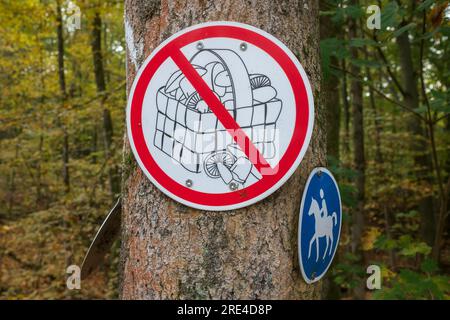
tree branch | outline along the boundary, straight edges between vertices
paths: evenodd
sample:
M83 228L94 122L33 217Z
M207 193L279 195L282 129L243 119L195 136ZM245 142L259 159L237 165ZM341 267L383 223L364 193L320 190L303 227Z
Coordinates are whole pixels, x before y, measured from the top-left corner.
M344 72L348 74L354 78L358 81L362 82L379 95L386 100L392 103L413 114L419 118L421 120L425 122L427 121L421 114L413 110L399 102L387 96L381 91L367 82L357 76L351 72L347 70L344 70L336 66L332 65L330 65L330 67L336 70Z
M404 98L406 96L405 92L400 83L394 74L389 65L389 63L382 49L378 46L376 46L376 49L379 55L383 61L386 67L388 73L391 78L401 94ZM375 33L373 33L372 37L374 41L376 41L378 44L378 39Z

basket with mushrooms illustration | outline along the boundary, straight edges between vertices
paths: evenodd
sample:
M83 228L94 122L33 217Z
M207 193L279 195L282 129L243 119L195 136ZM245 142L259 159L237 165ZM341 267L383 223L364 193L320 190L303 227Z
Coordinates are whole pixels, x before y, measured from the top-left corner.
M252 170L252 165L205 102L179 69L171 75L166 84L158 90L156 101L158 111L154 144L160 150L179 163L189 172L200 173L203 169L210 178L222 178L227 184L234 180L243 184ZM231 50L225 49L205 49L197 52L189 61L237 122L266 160L275 157L275 135L276 123L282 108L282 101L277 98L277 92L266 75L260 74L249 74L246 66L238 54Z

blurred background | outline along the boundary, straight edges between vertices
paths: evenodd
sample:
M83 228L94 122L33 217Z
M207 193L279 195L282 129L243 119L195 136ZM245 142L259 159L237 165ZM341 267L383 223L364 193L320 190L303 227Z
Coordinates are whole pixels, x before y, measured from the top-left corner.
M448 1L320 1L322 84L321 99L327 110L329 167L339 180L344 208L343 232L338 253L327 277L328 299L450 299L449 211L450 207L450 127L449 61L450 11ZM81 290L67 290L67 266L81 263L89 245L102 221L120 193L121 169L126 106L125 73L126 51L122 1L0 0L0 299L17 299L118 298L118 271L120 239L116 241L99 270L82 283ZM366 269L369 264L381 267L382 289L370 291L362 290L368 276Z

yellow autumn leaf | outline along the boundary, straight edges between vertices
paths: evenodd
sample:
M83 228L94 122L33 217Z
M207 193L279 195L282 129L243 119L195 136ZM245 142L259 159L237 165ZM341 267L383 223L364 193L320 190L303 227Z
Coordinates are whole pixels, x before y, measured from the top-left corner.
M363 236L362 243L362 249L365 251L371 250L373 249L373 245L375 241L381 233L380 229L376 227L369 227L371 228L367 229Z

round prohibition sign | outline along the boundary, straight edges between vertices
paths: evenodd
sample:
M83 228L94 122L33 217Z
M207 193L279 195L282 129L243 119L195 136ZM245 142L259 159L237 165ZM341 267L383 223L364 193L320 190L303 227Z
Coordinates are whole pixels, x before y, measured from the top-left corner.
M314 119L314 105L312 92L305 72L293 53L281 42L269 34L261 30L244 24L231 22L211 22L197 25L178 32L158 46L144 62L136 76L129 95L127 110L127 129L131 147L138 163L149 179L164 193L175 200L191 207L206 210L229 210L244 207L263 199L278 189L294 172L300 163L308 147L312 132ZM227 192L213 193L195 190L191 185L174 179L167 170L162 170L162 163L157 161L149 146L151 142L146 139L143 127L143 109L149 85L158 70L167 60L172 60L217 118L221 124L260 174L259 180L240 189L231 189ZM292 134L285 150L276 164L271 166L245 132L204 80L182 51L183 47L212 39L224 39L222 38L237 40L260 49L271 58L286 78L292 96L294 115L290 114L289 119L292 123ZM158 112L154 106L155 114Z

